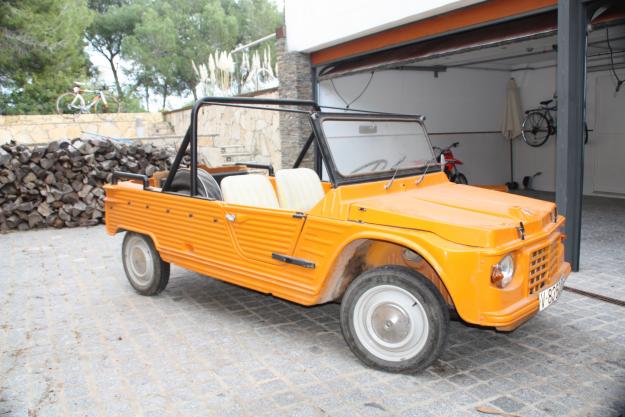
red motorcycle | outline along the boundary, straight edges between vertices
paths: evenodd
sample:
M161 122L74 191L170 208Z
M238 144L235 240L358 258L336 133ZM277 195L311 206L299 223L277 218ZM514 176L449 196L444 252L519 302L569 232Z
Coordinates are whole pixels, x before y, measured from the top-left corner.
M466 176L458 170L457 166L464 164L453 156L452 148L456 148L459 144L459 142L456 142L445 148L442 148L434 146L433 148L437 153L437 160L442 162L441 157L442 155L444 158L444 171L448 177L450 181L460 184L468 184Z

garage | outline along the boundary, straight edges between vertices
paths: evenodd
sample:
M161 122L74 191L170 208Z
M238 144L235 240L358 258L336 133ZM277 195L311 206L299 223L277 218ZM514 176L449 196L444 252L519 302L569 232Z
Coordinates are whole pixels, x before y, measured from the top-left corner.
M625 7L617 2L600 3L527 1L511 2L486 1L470 4L410 23L405 22L335 44L309 50L314 71L317 100L322 106L424 115L433 146L444 148L458 142L453 154L464 163L458 167L472 185L518 184L516 192L558 201L559 210L567 215L567 255L575 270L579 269L580 226L579 221L582 196L586 206L593 207L592 221L622 204L625 193L625 169L620 161L625 154L625 87L621 84L625 76ZM529 146L520 135L508 140L502 133L510 82L516 88L519 105L519 123L523 122L527 110L536 109L549 118L553 131L542 146ZM589 267L594 263L591 254L602 252L600 241L593 245L581 245L589 254ZM603 220L617 229L623 220L616 215ZM585 143L581 153L573 143L573 136ZM573 82L575 88L562 88L563 94L557 95L558 85L570 87ZM541 102L548 102L549 111L541 109ZM587 137L582 122L585 118ZM569 140L555 139L558 135Z

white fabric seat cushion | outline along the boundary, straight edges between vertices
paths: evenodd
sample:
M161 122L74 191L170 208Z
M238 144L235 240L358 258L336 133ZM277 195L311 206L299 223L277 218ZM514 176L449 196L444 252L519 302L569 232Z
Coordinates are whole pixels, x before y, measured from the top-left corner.
M237 175L225 177L221 182L221 187L223 199L226 203L266 208L279 208L278 201L273 187L270 181L266 176L258 174L251 174L247 175Z
M285 169L277 171L275 176L279 202L281 208L289 210L305 212L313 208L325 195L320 179L316 172L308 168L296 168L294 169Z

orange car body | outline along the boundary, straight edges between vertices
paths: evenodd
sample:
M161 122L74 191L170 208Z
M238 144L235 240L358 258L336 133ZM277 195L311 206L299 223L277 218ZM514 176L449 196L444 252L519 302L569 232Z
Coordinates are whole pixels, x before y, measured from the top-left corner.
M564 261L562 226L565 218L557 215L553 203L486 189L450 183L444 173L438 172L420 176L397 178L389 188L386 180L332 187L324 181L325 196L317 205L306 213L228 204L224 202L161 192L153 180L147 189L134 182L126 181L106 186L106 227L108 234L131 231L150 236L163 260L211 277L308 306L338 300L351 279L365 268L391 264L405 265L417 269L435 284L449 305L465 322L507 330L513 330L539 310L538 292L570 274L570 265ZM491 268L506 254L513 254L517 266L512 282L502 290L491 283ZM276 253L307 261L306 265L291 264L273 258Z

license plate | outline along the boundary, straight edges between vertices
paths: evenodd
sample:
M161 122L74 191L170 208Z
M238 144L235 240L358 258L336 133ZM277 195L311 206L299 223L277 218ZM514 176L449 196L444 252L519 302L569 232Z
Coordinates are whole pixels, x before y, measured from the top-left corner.
M543 310L555 302L559 297L563 289L565 280L564 278L560 278L558 282L551 286L545 289L539 293L539 311Z

